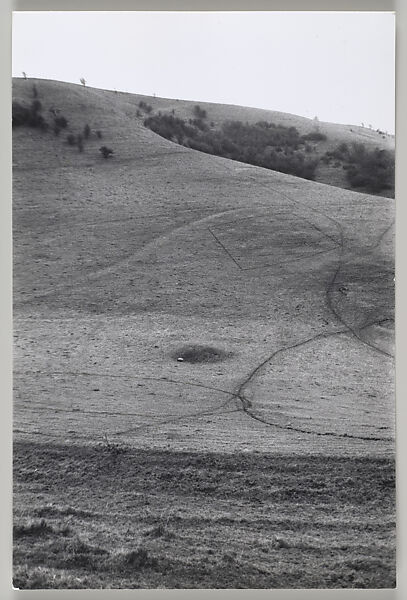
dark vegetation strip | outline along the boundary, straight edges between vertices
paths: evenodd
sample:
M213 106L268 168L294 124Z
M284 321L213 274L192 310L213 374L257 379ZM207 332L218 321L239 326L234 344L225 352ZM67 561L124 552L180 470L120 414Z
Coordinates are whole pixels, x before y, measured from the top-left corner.
M317 129L305 135L301 136L295 127L288 127L265 121L260 121L252 125L235 120L230 120L217 127L212 123L208 124L206 111L204 115L187 121L169 113L160 113L147 117L143 124L162 137L179 144L202 152L304 178L314 180L319 162L333 165L346 171L346 176L351 187L358 189L362 188L369 192L378 193L384 190L394 190L394 156L391 152L377 148L369 151L362 143L339 144L336 148L321 155L315 144L326 141L327 137Z
M14 474L17 481L24 482L27 469L36 469L31 472L37 481L47 482L52 487L57 487L62 480L68 486L83 477L83 484L92 488L97 480L105 487L114 489L117 485L116 478L124 474L122 490L134 489L133 482L143 476L153 489L157 484L166 487L176 484L180 486L193 480L197 485L218 478L221 472L226 477L217 479L221 487L234 489L234 495L250 492L249 486L235 486L228 476L250 483L249 478L255 483L266 482L270 484L275 480L290 482L294 486L302 487L304 494L314 495L315 490L328 486L335 488L342 499L358 499L361 503L377 502L385 490L394 489L395 481L395 460L389 457L356 457L316 455L306 456L255 452L249 453L192 452L124 447L118 466L119 471L111 478L106 478L104 472L98 468L104 464L107 468L111 457L108 446L103 444L93 446L56 444L51 446L34 442L14 441ZM256 491L267 496L276 494L276 490L271 484ZM363 486L377 490L377 497L365 497ZM285 485L277 494L281 499L288 493ZM68 470L69 465L77 468ZM361 486L355 486L356 480Z

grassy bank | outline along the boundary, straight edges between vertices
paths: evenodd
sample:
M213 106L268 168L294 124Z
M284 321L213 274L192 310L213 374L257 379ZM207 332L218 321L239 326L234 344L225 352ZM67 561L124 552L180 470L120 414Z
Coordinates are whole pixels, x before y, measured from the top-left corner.
M138 450L107 444L91 447L55 446L18 442L15 447L14 585L21 588L314 588L377 588L394 586L394 463L389 459L287 456L252 453L232 455Z

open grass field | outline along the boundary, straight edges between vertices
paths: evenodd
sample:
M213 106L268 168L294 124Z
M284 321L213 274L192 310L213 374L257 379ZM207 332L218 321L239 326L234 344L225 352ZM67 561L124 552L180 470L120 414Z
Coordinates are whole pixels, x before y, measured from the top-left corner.
M14 584L21 588L65 587L196 588L394 587L395 579L394 411L393 364L394 289L393 256L394 201L309 181L186 149L154 134L136 116L140 97L39 80L35 81L44 112L57 107L68 120L68 129L59 135L26 128L15 128L13 146L14 309L14 516ZM82 154L64 141L65 134L81 132L87 123L92 131ZM14 93L17 100L30 102L32 82L16 80ZM98 150L103 143L115 150L113 158L104 161Z

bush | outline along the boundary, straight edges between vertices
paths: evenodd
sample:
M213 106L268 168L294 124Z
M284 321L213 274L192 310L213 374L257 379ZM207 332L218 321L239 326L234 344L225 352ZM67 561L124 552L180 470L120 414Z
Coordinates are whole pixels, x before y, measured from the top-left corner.
M74 146L76 143L76 139L75 135L71 133L71 134L68 135L66 139L67 139L67 141L70 146Z
M68 122L67 119L63 116L56 116L54 119L54 125L60 129L64 129L68 126Z
M31 113L34 114L35 114L41 111L42 110L42 106L41 102L37 99L35 99L31 104Z
M386 150L375 149L371 152L362 143L353 143L350 147L345 143L341 143L332 151L325 154L326 160L333 159L342 161L342 167L346 172L347 178L352 188L363 188L367 191L377 193L383 190L389 190L394 189L394 155ZM341 162L335 162L333 166L341 166Z
M100 139L102 138L102 133L99 129L98 131L97 129L96 134L99 140Z
M138 106L148 114L149 114L153 111L152 106L143 101L140 101L138 105Z
M99 150L101 153L104 159L107 159L113 155L114 151L111 149L105 146L102 146Z
M195 116L199 119L205 119L207 116L207 112L198 105L195 105L193 111Z
M190 120L190 123L195 127L201 130L202 131L206 131L209 129L207 124L201 119L203 118L198 118L196 119Z
M25 125L27 125L30 117L30 110L26 107L17 102L12 102L12 126L15 127Z
M35 128L39 128L45 132L49 126L40 112L42 108L40 101L34 100L31 104L30 108L24 106L17 102L12 102L12 127L27 126Z
M91 130L89 125L87 123L84 128L83 132L85 139L88 139L90 136Z
M245 124L239 121L231 121L224 123L220 129L211 129L203 122L202 118L190 119L188 123L170 114L162 114L144 119L144 125L163 137L196 150L287 173L310 179L314 178L318 160L307 157L300 147L304 143L295 127L286 127L263 121L259 122L254 125Z
M383 190L389 190L394 189L394 156L388 150L381 150L377 148L372 151L367 150L363 144L353 144L348 154L347 161L347 178L352 187L358 188L362 187L371 192L377 193Z
M328 137L324 134L317 131L314 131L302 136L302 140L307 141L316 141L314 142L321 141L326 141Z

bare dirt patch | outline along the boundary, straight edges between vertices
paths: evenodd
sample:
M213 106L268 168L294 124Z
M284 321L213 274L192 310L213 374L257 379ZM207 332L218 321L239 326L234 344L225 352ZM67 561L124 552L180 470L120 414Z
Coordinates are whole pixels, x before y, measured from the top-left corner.
M214 363L221 362L234 355L232 352L227 352L221 349L209 345L189 344L191 345L186 345L179 348L172 353L172 357L176 360L182 360L182 362L186 362L194 364L199 363Z

